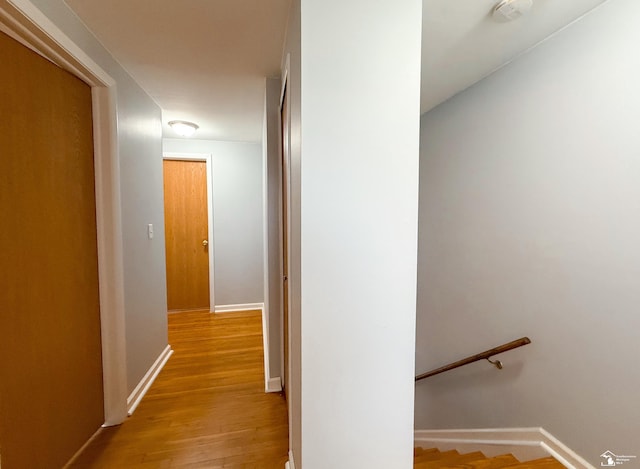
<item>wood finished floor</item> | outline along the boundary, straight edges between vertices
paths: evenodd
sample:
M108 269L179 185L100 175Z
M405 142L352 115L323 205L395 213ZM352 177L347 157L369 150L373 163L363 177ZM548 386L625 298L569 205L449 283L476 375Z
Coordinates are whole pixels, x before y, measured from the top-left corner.
M133 415L122 426L103 429L98 436L69 467L76 468L203 468L283 469L287 459L288 435L286 404L282 394L265 394L264 387L261 314L254 311L215 315L207 312L190 312L169 314L169 342L175 352Z

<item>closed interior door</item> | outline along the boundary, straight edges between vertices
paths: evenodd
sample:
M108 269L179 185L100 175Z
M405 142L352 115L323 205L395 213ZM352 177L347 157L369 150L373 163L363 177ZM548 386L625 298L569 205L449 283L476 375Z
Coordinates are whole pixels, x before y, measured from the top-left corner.
M0 115L3 119L0 135L0 446L3 468L61 468L104 422L94 170L91 87L0 32Z
M209 261L208 218L206 162L201 161L164 160L164 182L167 289L168 311L181 311L209 309Z

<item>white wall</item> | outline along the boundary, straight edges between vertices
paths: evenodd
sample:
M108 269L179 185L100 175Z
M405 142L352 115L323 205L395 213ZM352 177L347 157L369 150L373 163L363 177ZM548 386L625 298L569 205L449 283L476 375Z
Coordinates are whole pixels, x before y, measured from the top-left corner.
M506 67L425 115L422 122L421 158L417 370L421 372L528 334L533 344L501 356L506 368L499 372L484 361L419 383L416 392L416 428L543 427L597 466L604 450L640 456L640 368L637 364L640 323L640 134L637 129L640 122L640 3L634 0L612 0Z
M259 303L264 302L263 253L263 210L262 149L260 143L226 142L192 139L163 139L164 151L168 153L212 153L213 173L213 225L215 301L217 306Z
M160 109L98 42L62 0L32 0L34 4L81 48L117 82L118 143L121 185L123 243L124 251L126 346L128 390L131 392L167 345L166 294L162 173L161 122ZM155 224L155 239L148 241L146 230L149 223Z
M422 0L399 0L375 2L364 0L302 0L301 17L301 246L302 469L380 468L409 468L413 466L413 427L418 189L421 14Z

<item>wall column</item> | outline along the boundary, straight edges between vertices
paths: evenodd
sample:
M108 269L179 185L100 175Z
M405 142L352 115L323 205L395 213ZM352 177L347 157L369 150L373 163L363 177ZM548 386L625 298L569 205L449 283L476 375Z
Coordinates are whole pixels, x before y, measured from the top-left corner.
M417 244L421 15L421 0L301 0L301 180L300 209L301 302L300 319L301 361L301 428L302 456L296 463L305 469L380 468L412 468Z

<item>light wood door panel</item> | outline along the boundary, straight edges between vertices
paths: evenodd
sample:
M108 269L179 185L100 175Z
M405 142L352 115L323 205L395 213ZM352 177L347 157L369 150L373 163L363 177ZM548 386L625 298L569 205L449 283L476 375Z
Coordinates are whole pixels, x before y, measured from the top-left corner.
M0 115L3 119L0 135L0 442L3 469L62 467L104 422L94 180L91 88L85 84L0 32Z
M166 256L168 311L209 309L209 256L208 249L212 249L208 239L208 219L206 162L198 161L164 160L165 227L166 235Z

